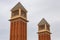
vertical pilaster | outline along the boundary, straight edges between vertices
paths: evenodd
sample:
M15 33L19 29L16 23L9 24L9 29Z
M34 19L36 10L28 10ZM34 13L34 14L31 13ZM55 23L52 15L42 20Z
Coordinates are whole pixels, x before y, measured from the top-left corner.
M47 27L45 23L45 30L47 29L46 26Z
M19 9L19 16L21 16L21 9Z

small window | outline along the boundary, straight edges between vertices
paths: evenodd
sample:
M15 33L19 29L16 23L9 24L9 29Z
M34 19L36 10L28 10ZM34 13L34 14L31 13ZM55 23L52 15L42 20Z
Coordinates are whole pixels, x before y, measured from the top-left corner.
M15 16L19 15L19 10L14 11L12 13L12 17Z
M50 30L49 25L47 25L47 30Z
M26 17L26 13L23 11L21 11L21 16Z
M39 25L39 30L43 30L45 27L45 25L41 25L40 27Z

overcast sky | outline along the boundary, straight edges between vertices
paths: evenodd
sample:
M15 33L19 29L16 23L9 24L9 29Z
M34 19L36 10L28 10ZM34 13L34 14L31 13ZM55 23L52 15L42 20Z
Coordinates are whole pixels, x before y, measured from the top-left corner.
M10 13L11 8L13 8L18 2L22 2L20 3L27 9L28 13L27 12L29 22L28 23L28 27L27 25L28 29L27 27L28 31L27 29L28 33L27 36L28 34L27 39L28 40L38 40L37 29L38 28L37 24L39 23L42 18L45 18L48 22L50 24L51 34L52 32L51 36L51 40L59 40L60 36L60 29L59 31L60 27L60 0L0 0L0 40L10 40L10 22L8 20L10 19L10 15L11 11Z

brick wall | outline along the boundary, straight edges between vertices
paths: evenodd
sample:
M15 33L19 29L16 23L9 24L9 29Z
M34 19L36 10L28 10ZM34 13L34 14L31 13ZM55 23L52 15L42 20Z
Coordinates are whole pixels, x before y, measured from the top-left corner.
M27 40L27 22L25 22L25 21L21 19L19 19L15 20L17 19L13 20L10 22L10 40Z

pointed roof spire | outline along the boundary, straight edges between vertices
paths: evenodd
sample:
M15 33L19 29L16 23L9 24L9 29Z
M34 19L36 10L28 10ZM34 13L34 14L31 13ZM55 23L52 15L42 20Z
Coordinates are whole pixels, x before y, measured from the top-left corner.
M19 1L11 10L12 11L14 11L20 8L22 10L25 12L27 12L27 11L24 7Z
M39 23L38 25L44 25L45 24L49 25L47 21L43 18Z

